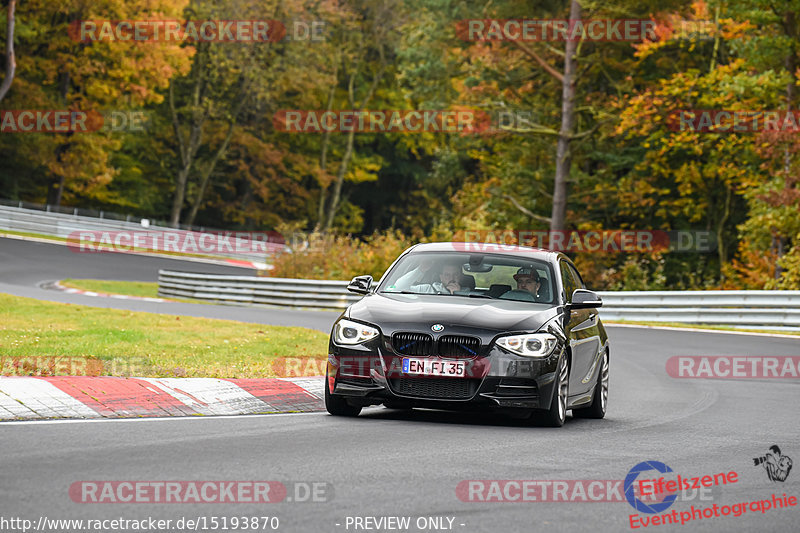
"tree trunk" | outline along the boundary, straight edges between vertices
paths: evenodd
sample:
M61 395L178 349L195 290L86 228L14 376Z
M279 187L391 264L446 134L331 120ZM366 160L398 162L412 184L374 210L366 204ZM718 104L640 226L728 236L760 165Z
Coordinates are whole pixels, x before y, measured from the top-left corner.
M187 224L191 226L193 224L200 206L204 197L205 192L211 176L219 160L224 158L226 152L232 137L236 121L235 120L229 124L229 128L226 137L213 157L212 160L202 173L201 178L201 182L199 190L186 221Z
M346 151L344 155L337 174L337 180L335 184L334 189L329 205L326 221L323 229L327 234L331 229L341 195L341 191L345 175L347 171L354 149L354 144L355 128L352 127L348 135Z
M65 177L63 171L54 182L53 186L54 199L49 203L57 208L60 207L63 197L63 192L65 185ZM64 135L68 140L66 142L57 146L55 152L57 163L63 163L64 156L69 150L71 146L71 142L70 138L74 135L74 132L68 132ZM71 82L71 75L67 72L63 72L60 77L60 84L59 91L63 102L67 102L68 95ZM79 16L73 16L73 20L78 20Z
M724 240L724 232L725 226L730 215L731 204L732 200L732 190L730 187L726 187L726 195L724 203L723 212L717 224L716 230L717 248L720 267L720 274L721 280L725 280L724 272L722 268L727 261L727 249Z
M175 178L176 187L173 198L170 220L170 225L174 228L178 227L180 220L180 214L184 203L186 186L190 172L194 162L196 154L202 141L202 131L208 112L200 113L199 109L202 80L202 75L199 71L199 66L195 64L198 69L197 78L193 93L193 100L192 121L190 127L190 133L188 142L184 139L174 99L174 84L170 83L169 92L169 105L172 118L173 127L176 137L181 160L181 166Z
M341 191L344 179L351 159L354 151L354 140L355 128L352 128L349 133L346 150L337 175L337 179L331 199L328 206L328 211L325 225L323 231L327 233L332 228L333 220L338 209L341 196ZM379 48L380 60L380 65L378 70L373 76L371 85L366 95L359 105L356 105L355 94L355 83L362 58L359 58L350 76L348 87L348 96L351 109L355 111L360 111L367 108L383 75L387 62L383 52L383 48Z
M568 193L568 182L572 161L571 144L575 123L575 81L577 40L568 40L566 44L563 76L562 83L562 120L558 139L556 159L556 167L550 228L551 232L565 229L566 208ZM577 0L571 0L570 19L581 19L581 7Z
M323 226L325 218L325 203L328 188L327 185L320 183L321 186L317 217L317 221L314 228L313 233L319 232ZM320 168L323 173L327 168L327 154L331 135L330 131L326 129L323 138L320 155ZM334 82L330 90L326 111L330 112L332 110L335 91L338 84L338 63L334 73Z
M15 12L16 0L10 0L8 5L6 55L6 75L0 87L0 101L2 101L10 89L15 75L16 63L14 48L15 16Z
M214 155L208 166L202 171L200 187L187 220L187 224L191 226L193 224L200 206L203 200L205 192L211 176L219 160L224 158L233 135L234 129L238 121L239 116L247 99L248 87L246 81L242 81L237 101L230 120L228 131L224 140Z
M785 60L785 67L789 75L789 81L786 87L786 111L791 112L794 108L797 61L797 51L794 44L790 48ZM784 253L784 236L779 234L778 239L777 255L775 265L775 279L777 280L781 278L783 271L780 261ZM784 21L784 31L789 35L796 35L796 28L797 24L796 15L792 10L785 14ZM784 180L789 180L791 165L791 155L787 146L784 151ZM787 187L786 182L784 186Z
M52 206L59 207L62 200L62 195L65 182L65 178L63 174L59 176L54 176L49 188L46 201L47 204ZM56 151L59 151L60 147L57 147ZM60 158L60 154L56 157Z

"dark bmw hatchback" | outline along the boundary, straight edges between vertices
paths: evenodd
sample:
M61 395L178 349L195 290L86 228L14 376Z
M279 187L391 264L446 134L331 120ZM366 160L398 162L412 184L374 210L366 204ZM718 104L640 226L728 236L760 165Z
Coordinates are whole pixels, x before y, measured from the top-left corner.
M347 289L365 297L349 307L335 323L330 337L325 402L329 414L356 417L364 406L382 404L390 408L479 409L504 410L549 426L563 426L567 410L575 417L604 418L607 407L610 346L597 310L602 304L598 295L588 290L570 258L560 253L524 247L462 243L419 244L405 251L390 267L376 286L370 276L355 277Z

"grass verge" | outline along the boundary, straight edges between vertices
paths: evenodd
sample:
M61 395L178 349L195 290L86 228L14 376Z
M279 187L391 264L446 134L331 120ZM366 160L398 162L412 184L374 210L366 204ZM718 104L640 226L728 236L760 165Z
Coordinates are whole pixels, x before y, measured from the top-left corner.
M69 278L59 282L62 286L101 293L154 298L158 298L158 284L154 282L111 281L107 280L79 279L73 279Z
M59 242L66 242L68 239L61 237L42 234L30 232L25 232L10 230L0 230L0 236L7 236L28 237Z
M231 321L96 308L77 305L46 302L0 293L0 374L21 375L20 368L13 368L14 362L26 359L33 365L41 364L40 358L67 358L73 367L80 358L92 358L102 361L101 375L156 377L205 377L240 378L283 377L274 372L284 366L283 358L326 360L327 334L306 328L258 325ZM53 372L66 375L77 373L73 370Z

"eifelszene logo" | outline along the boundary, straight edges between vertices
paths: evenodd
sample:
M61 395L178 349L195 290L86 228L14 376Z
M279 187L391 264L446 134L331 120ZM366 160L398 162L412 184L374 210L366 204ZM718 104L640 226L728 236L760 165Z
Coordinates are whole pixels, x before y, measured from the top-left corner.
M627 500L637 511L652 514L657 514L666 510L674 503L677 498L677 494L670 494L664 497L662 501L653 503L646 503L637 497L635 492L636 486L636 481L640 473L655 470L660 473L666 473L674 471L670 467L663 463L658 461L645 461L634 466L629 472L624 481L624 493Z

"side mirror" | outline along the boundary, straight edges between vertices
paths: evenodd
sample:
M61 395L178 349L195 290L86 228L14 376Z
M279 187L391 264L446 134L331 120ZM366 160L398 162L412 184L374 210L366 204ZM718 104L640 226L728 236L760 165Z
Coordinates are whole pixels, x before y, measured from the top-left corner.
M596 292L584 289L576 289L572 295L572 302L567 306L571 309L579 309L596 308L602 306L602 300Z
M360 276L354 277L350 283L347 287L347 290L353 293L365 295L369 293L373 280L372 275L366 275L364 276Z

